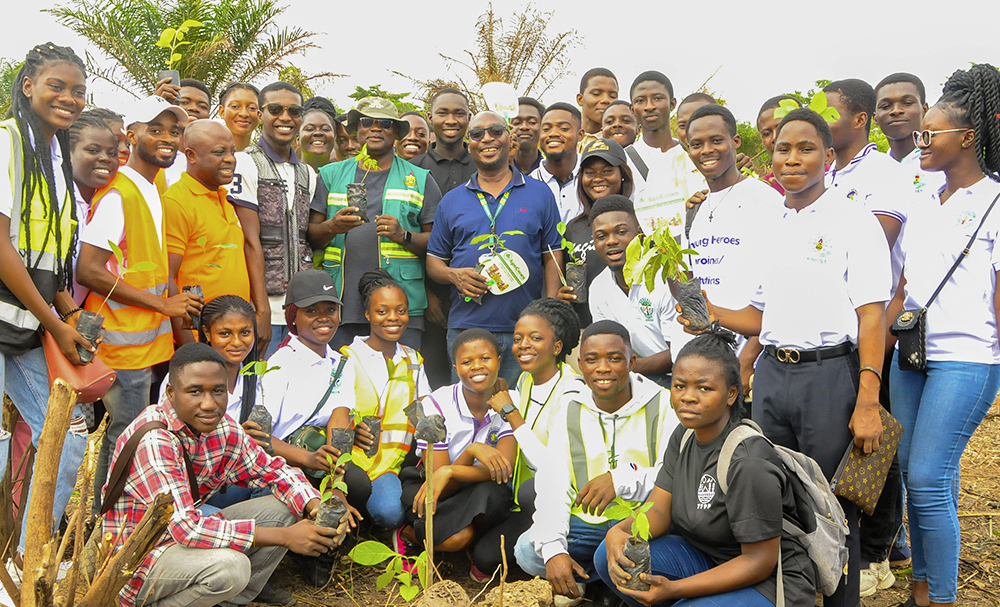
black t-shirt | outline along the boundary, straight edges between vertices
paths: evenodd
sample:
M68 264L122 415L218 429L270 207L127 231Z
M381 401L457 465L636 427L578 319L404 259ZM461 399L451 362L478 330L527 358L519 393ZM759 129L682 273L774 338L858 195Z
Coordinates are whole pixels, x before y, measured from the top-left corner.
M579 217L568 222L564 238L574 244L574 255L580 259L584 260L587 274L587 283L589 288L593 281L607 266L600 258L595 249L593 240L591 223L589 217ZM589 301L587 303L572 304L579 317L581 330L592 324L592 318ZM566 262L570 261L566 254Z
M702 445L693 436L679 455L680 442L686 428L678 426L669 439L662 466L654 484L672 494L672 532L678 534L719 565L742 554L741 544L758 542L782 536L781 544L785 600L788 606L812 607L815 603L815 568L804 547L796 541L782 534L783 516L795 522L796 510L792 486L776 452L764 438L751 438L742 442L734 452L729 471L729 489L725 495L718 486L717 463L724 441L738 422L731 422L720 436ZM774 603L777 568L771 576L754 587Z

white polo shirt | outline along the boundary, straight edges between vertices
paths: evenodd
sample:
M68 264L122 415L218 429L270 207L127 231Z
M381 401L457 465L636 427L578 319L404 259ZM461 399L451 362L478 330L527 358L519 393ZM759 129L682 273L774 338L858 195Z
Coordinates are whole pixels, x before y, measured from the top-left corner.
M898 162L904 170L907 178L915 194L923 196L929 196L940 190L945 184L945 175L943 171L924 171L920 165L920 148L916 148ZM895 160L890 149L887 155Z
M461 382L452 385L444 386L434 391L421 401L425 415L440 415L444 416L447 434L445 443L434 443L433 451L448 451L450 462L455 462L462 453L474 442L482 443L495 448L499 440L507 436L513 436L513 432L509 424L495 411L488 409L482 421L477 420L470 411L465 397ZM417 440L417 451L421 454L428 447L425 441ZM519 397L515 389L508 391L513 402L519 402Z
M629 156L628 160L635 182L635 193L633 198L636 214L645 233L650 234L660 225L670 225L672 234L676 237L683 231L687 200L697 191L707 189L706 181L679 142L666 152L648 145L639 136L632 146L639 154L649 169L648 176L644 179Z
M579 155L577 163L568 181L561 185L555 176L548 172L543 161L529 176L546 184L551 190L559 208L560 219L564 224L583 213L583 207L579 199L577 188L577 184L579 169Z
M828 189L822 196L803 210L785 209L770 236L768 260L761 264L762 284L750 303L763 311L760 344L805 349L838 345L846 341L857 344L858 320L856 309L866 304L887 301L891 279L889 251L881 226L873 215L861 206L844 204L836 190Z
M325 426L336 408L352 408L355 382L354 367L349 362L343 366L342 372L325 404L314 415L314 411L326 392L334 372L339 365L342 355L327 347L326 357L320 357L299 340L298 336L290 335L288 343L277 350L268 361L268 365L281 368L267 373L263 378L263 403L273 417L273 436L284 440L294 431L307 424Z
M957 361L990 364L1000 363L994 302L997 272L1000 268L1000 201L989 215L970 251L929 308L927 314L927 358L933 361ZM918 202L908 222L902 241L906 276L905 295L905 309L920 309L925 305L973 234L990 204L1000 191L1000 185L986 177L969 187L958 190L941 205L937 192Z
M650 293L643 282L633 285L627 296L615 281L610 268L605 268L594 280L590 288L589 305L594 322L607 319L616 321L626 327L629 331L633 352L640 357L648 357L666 350L670 345L671 335L675 331L676 317L676 303L666 285L660 284Z

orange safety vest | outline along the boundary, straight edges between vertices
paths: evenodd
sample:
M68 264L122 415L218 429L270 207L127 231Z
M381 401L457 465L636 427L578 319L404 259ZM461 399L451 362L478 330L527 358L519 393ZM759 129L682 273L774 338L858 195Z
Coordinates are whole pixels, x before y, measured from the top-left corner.
M174 351L170 319L158 312L109 300L105 304L103 297L91 291L84 304L84 309L101 313L105 318L103 335L104 341L98 352L99 358L111 368L127 370L144 369L170 359ZM110 184L95 194L92 205L93 210L110 190L117 190L122 198L124 214L125 236L123 241L118 243L123 253L125 268L148 260L157 266L152 270L127 273L121 280L133 287L163 297L167 291L169 269L164 230L161 221L161 233L158 239L150 210L137 186L124 174L119 172ZM154 180L161 196L166 189L164 173L161 169ZM116 259L113 255L108 262L108 270L116 276L119 271Z

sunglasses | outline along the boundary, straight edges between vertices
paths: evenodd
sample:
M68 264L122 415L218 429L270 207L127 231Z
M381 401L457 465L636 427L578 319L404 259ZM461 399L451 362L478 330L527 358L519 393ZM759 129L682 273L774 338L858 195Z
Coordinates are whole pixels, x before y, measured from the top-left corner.
M507 130L506 126L498 124L484 128L478 127L468 129L468 136L471 141L479 141L483 139L484 135L488 132L491 137L495 139L500 138Z
M929 130L919 131L914 131L912 134L914 144L918 146L930 146L933 135L952 132L961 132L975 130L970 128L957 128L955 129L950 129L934 131Z
M264 107L268 114L275 117L280 117L286 110L291 118L298 118L302 116L304 112L303 106L295 104L289 106L285 106L279 103L267 103Z
M391 119L377 119L366 117L361 117L359 120L360 125L364 128L372 128L376 123L381 130L386 131L392 129L395 125L395 121Z

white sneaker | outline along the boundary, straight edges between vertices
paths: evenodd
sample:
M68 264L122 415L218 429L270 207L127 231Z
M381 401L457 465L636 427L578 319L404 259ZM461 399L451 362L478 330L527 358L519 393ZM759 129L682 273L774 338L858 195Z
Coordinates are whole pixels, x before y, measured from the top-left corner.
M572 598L561 595L554 595L553 600L555 607L573 607L580 604L584 601L585 585L581 583L577 582L578 592L578 598Z
M888 560L878 563L871 563L869 568L860 570L860 597L868 597L873 595L879 590L883 590L891 587L895 583L896 579L890 568Z

